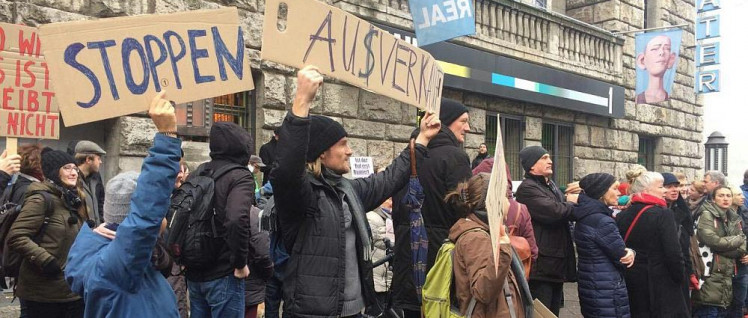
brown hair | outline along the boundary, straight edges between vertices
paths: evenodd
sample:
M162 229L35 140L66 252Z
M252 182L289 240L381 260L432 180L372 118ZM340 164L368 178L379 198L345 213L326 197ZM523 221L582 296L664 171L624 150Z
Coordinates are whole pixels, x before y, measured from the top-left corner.
M485 203L490 176L490 173L480 173L468 179L468 181L459 183L455 189L447 194L444 199L445 202L451 205L458 217L462 218L467 216L477 210L485 210Z
M677 178L681 185L684 185L688 183L687 180L688 182L687 176L682 172L673 172L674 176Z
M44 177L41 165L41 154L43 147L38 143L36 144L22 144L18 149L18 153L21 157L20 168L20 172L31 176L36 178L40 180L44 180Z

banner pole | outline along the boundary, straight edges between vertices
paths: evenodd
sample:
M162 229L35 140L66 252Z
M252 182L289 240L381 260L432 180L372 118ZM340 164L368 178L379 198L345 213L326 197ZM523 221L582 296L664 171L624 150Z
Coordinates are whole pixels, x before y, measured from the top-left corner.
M6 148L7 154L8 156L12 155L17 154L17 150L18 142L17 138L13 137L6 137Z

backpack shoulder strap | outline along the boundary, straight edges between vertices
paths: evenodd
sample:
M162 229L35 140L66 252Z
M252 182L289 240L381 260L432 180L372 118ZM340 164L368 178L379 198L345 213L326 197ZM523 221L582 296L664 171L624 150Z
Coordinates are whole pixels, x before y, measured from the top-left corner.
M490 234L485 230L481 228L473 228L462 233L458 236L454 243L456 245L457 243L465 234L473 232L482 232L488 236L490 237Z
M45 234L46 228L49 223L52 216L54 212L53 202L51 195L47 191L39 190L34 190L29 193L29 196L33 195L38 194L42 195L45 206L45 212L43 222L39 230L32 240L36 242L40 238Z
M654 206L655 205L647 205L641 210L639 212L634 219L628 229L624 237L624 243L626 243L629 236L632 230L635 226L641 216L645 211Z

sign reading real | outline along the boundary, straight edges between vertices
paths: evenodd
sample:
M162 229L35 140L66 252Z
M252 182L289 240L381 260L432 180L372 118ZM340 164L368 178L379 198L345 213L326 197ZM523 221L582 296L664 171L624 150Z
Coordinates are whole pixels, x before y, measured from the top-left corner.
M59 117L56 99L51 87L50 72L47 64L41 54L41 40L36 28L12 24L0 23L0 85L2 89L2 106L0 110L0 136L28 138L59 139Z
M441 98L444 73L436 61L429 53L393 36L392 35L353 15L336 8L317 1L299 0L267 0L266 7L263 34L262 58L268 60L299 68L309 65L316 65L322 74L335 78L364 89L375 92L438 114ZM287 10L280 11L280 4L285 4ZM287 12L284 17L279 16L283 11Z
M720 91L720 70L716 67L720 64L719 60L720 42L715 40L720 37L720 16L712 14L716 11L720 9L720 0L697 0L696 5L697 11L696 32L697 48L695 57L697 70L695 74L695 90L697 94L716 92Z
M245 54L244 40L236 7L214 10L203 10L163 15L153 15L58 23L44 25L39 29L45 40L44 53L47 59L66 125L70 126L134 113L147 110L150 99L158 92L166 89L168 98L178 103L213 97L253 89L253 82L248 58Z
M410 0L409 3L411 12L413 12L413 17L415 29L419 44L423 46L434 43L465 35L470 35L475 33L475 24L474 9L470 0Z

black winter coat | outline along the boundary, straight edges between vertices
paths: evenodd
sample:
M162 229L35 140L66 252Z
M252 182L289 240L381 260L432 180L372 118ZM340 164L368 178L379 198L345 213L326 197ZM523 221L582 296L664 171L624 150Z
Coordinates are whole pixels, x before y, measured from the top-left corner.
M448 238L449 231L456 222L458 218L449 206L444 202L444 198L448 192L454 190L458 183L465 181L472 176L469 157L461 147L454 134L446 127L442 127L441 131L430 142L428 146L429 152L428 156L417 168L418 175L425 197L422 208L422 213L428 239L427 272L435 261L436 255L444 240ZM395 246L394 269L391 289L395 305L400 308L416 311L420 311L420 302L417 296L413 281L412 256L410 241L410 221L409 210L401 203L407 187L393 198L393 223L395 227Z
M345 270L345 222L342 202L336 190L322 176L318 178L305 170L305 157L310 137L310 120L288 113L281 127L277 151L277 165L271 173L270 181L272 185L282 238L290 256L288 263L284 265L285 277L283 284L284 312L294 317L337 317L342 313L344 288L346 283ZM374 209L408 183L410 168L409 150L405 149L386 170L365 178L350 180L342 178L337 186L337 190L343 192L354 220L352 226L356 232L356 246L360 281L366 307L377 304L374 288L371 257L372 253L371 234L364 213ZM427 149L419 144L416 148L417 158L425 156ZM361 220L364 233L355 224Z
M550 180L547 184L544 176L537 176L527 173L524 180L519 186L515 195L517 201L526 205L531 216L535 236L538 249L538 258L532 266L530 274L530 281L563 282L572 282L577 280L575 253L569 223L573 218L572 213L574 206L571 202L565 202L561 193L556 185Z
M592 199L584 194L580 194L578 204L574 209L573 216L577 221L575 226L574 233L578 256L578 293L583 317L614 317L619 318L630 317L629 304L623 273L625 266L618 260L626 254L625 246L612 215L612 211L601 201Z
M626 246L636 251L635 264L624 272L628 291L632 317L688 317L689 313L681 289L681 284L684 277L684 263L678 239L675 219L671 210L664 208L664 200L660 199L662 205L655 205L643 213L632 230L626 242ZM645 206L657 203L649 200L639 200L636 194L632 199L632 206L616 215L616 223L623 238L636 216Z
M693 233L692 229L694 221L693 220L688 205L681 195L679 195L677 200L668 204L669 209L671 210L676 221L676 227L682 255L684 260L684 279L681 283L681 290L685 300L690 310L691 296L689 288L689 283L690 275L694 272L691 255L690 244Z
M250 242L247 262L250 270L250 274L245 280L245 306L251 306L264 302L265 298L265 289L268 279L273 276L273 263L269 255L269 233L266 231L259 231L259 218L260 209L252 206L250 214Z
M244 167L231 170L215 181L214 199L215 217L218 233L223 233L223 237L216 239L213 243L213 247L218 256L213 266L206 269L186 270L186 276L188 280L199 282L214 280L229 275L233 275L234 269L240 269L247 265L247 258L250 232L249 217L250 207L255 204L254 197L255 184L252 174L246 167L249 161L251 141L249 134L237 125L220 122L214 125L211 130L210 151L211 161L202 165L190 176L196 176L203 172L210 170L214 171L225 165L232 164Z

